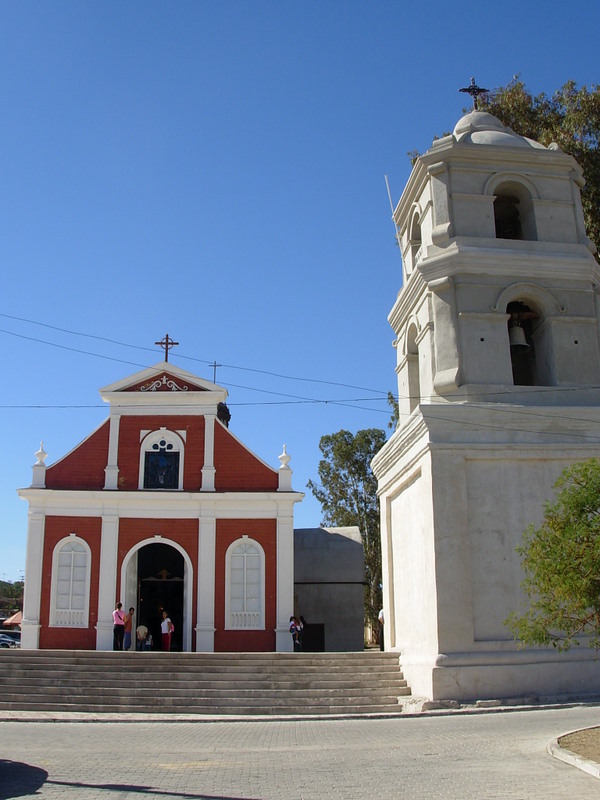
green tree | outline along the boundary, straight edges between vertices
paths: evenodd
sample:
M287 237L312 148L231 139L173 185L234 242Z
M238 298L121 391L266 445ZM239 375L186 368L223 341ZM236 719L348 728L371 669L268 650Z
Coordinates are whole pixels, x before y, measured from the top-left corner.
M522 614L515 612L506 621L513 634L525 644L546 645L550 644L562 651L579 643L577 637L588 634L590 646L597 650L600 646L600 461L593 459L566 468L554 486L558 493L553 501L546 504L544 519L540 527L530 526L525 533L523 543L517 550L521 556L525 577L522 585L528 598L528 607Z
M23 581L10 582L8 581L0 581L0 609L3 613L10 614L23 608L23 595L24 585Z
M345 430L321 437L319 447L323 456L318 467L320 485L310 480L307 485L321 505L323 514L322 525L327 526L358 526L363 542L365 561L365 618L375 624L381 605L381 553L379 507L377 492L377 482L370 465L372 459L386 441L385 431L377 429L365 429L354 434Z
M554 142L565 152L572 155L583 169L586 182L581 194L587 233L590 239L600 247L600 87L596 85L578 87L570 80L548 97L544 92L533 96L517 76L512 82L491 92L479 100L479 108L494 115L520 135L533 139L547 146Z

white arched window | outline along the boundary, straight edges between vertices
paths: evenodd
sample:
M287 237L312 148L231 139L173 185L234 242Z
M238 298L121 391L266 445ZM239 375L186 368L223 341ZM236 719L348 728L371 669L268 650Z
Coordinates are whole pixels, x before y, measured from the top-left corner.
M226 629L264 629L265 579L265 560L263 548L255 541L245 536L234 542L228 548L226 555L226 618L225 625Z
M158 431L147 432L141 442L139 476L139 489L147 489L181 490L183 486L184 443L182 438L179 434L161 427Z
M54 548L53 557L51 599L51 610L50 625L64 627L88 627L91 561L91 551L86 541L72 534L59 542Z

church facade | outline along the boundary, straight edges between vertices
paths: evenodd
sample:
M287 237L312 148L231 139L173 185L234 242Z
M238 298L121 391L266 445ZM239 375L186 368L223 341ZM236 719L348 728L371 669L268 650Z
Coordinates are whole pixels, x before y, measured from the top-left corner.
M403 285L388 318L395 333L400 424L373 462L381 501L382 559L387 648L401 653L402 668L414 695L432 699L463 700L598 692L600 676L594 654L584 643L562 654L551 648L523 648L514 640L505 620L523 603L521 562L516 550L529 523L540 524L556 478L567 465L600 455L600 270L585 228L579 192L585 180L576 161L553 145L547 148L515 133L490 114L475 110L459 120L452 134L438 140L416 163L394 215L403 258Z
M182 651L290 651L289 618L293 613L293 508L304 496L292 490L289 457L283 448L278 469L272 468L245 447L227 428L226 390L164 361L100 390L110 409L108 420L64 457L47 467L42 446L36 455L32 485L18 492L29 504L22 648L112 649L112 612L117 601L136 610L134 625L144 624L159 642L161 610L166 610L175 625L174 644Z

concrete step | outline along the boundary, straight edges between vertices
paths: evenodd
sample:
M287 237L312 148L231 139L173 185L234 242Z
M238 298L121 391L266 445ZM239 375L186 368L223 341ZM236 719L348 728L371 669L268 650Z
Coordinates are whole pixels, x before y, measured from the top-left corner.
M401 706L396 703L386 705L354 703L350 706L342 706L330 705L326 707L303 704L295 706L291 705L282 708L266 705L262 707L252 706L223 707L216 705L208 707L189 706L185 708L145 706L135 705L115 707L108 705L97 704L84 706L79 704L49 704L18 702L20 703L1 705L3 710L15 710L32 713L41 712L60 712L106 714L152 714L230 716L267 716L280 715L285 716L328 715L392 714L401 712Z
M233 691L240 688L240 682L231 680L229 676L222 676L220 680L208 679L167 681L143 678L119 679L81 677L73 678L72 673L70 676L65 675L69 687L90 687L98 691L106 690L111 691L117 690L126 691L138 688L154 692L175 689L190 691L206 690ZM340 686L347 691L367 687L371 690L382 690L399 686L406 687L406 681L402 678L397 680L381 679L376 676L368 680L356 680L340 681L315 678L308 679L301 677L295 679L265 678L261 680L244 679L242 691L271 689L284 690L333 690ZM40 684L39 679L25 676L5 677L1 682L6 692L12 688L34 690L39 689ZM59 685L62 681L55 674L52 679Z
M401 671L397 655L376 652L332 654L235 653L229 654L106 653L91 651L10 651L0 652L0 709L13 710L114 712L218 714L291 714L374 713L399 709L399 698L411 694Z

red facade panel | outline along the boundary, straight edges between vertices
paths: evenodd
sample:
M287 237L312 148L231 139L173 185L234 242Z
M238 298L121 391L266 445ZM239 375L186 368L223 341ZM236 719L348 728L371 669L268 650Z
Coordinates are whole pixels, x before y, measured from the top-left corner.
M98 429L78 445L68 454L59 461L47 468L46 473L46 488L51 489L96 490L104 488L105 480L105 469L108 459L109 419Z
M118 482L120 490L137 490L139 486L141 431L155 431L162 427L172 431L185 431L185 448L183 490L188 491L199 491L201 487L204 458L204 417L192 415L188 416L121 416L119 432L119 450L118 455L119 477Z
M272 519L246 520L216 520L215 595L215 652L270 652L276 650L276 638L275 634L276 620L276 521ZM265 553L265 629L253 631L237 631L225 630L225 557L228 547L243 535L247 535L252 539L260 543Z
M77 649L92 650L96 648L96 626L98 613L99 564L100 558L101 518L50 516L46 516L45 527L42 572L39 648L58 649ZM71 533L75 533L89 545L91 552L90 590L89 603L89 623L87 628L50 627L51 586L53 553L56 544Z
M278 471L267 466L232 436L224 426L216 421L215 426L215 445L214 464L216 469L215 478L215 490L220 491L276 491L278 487Z

